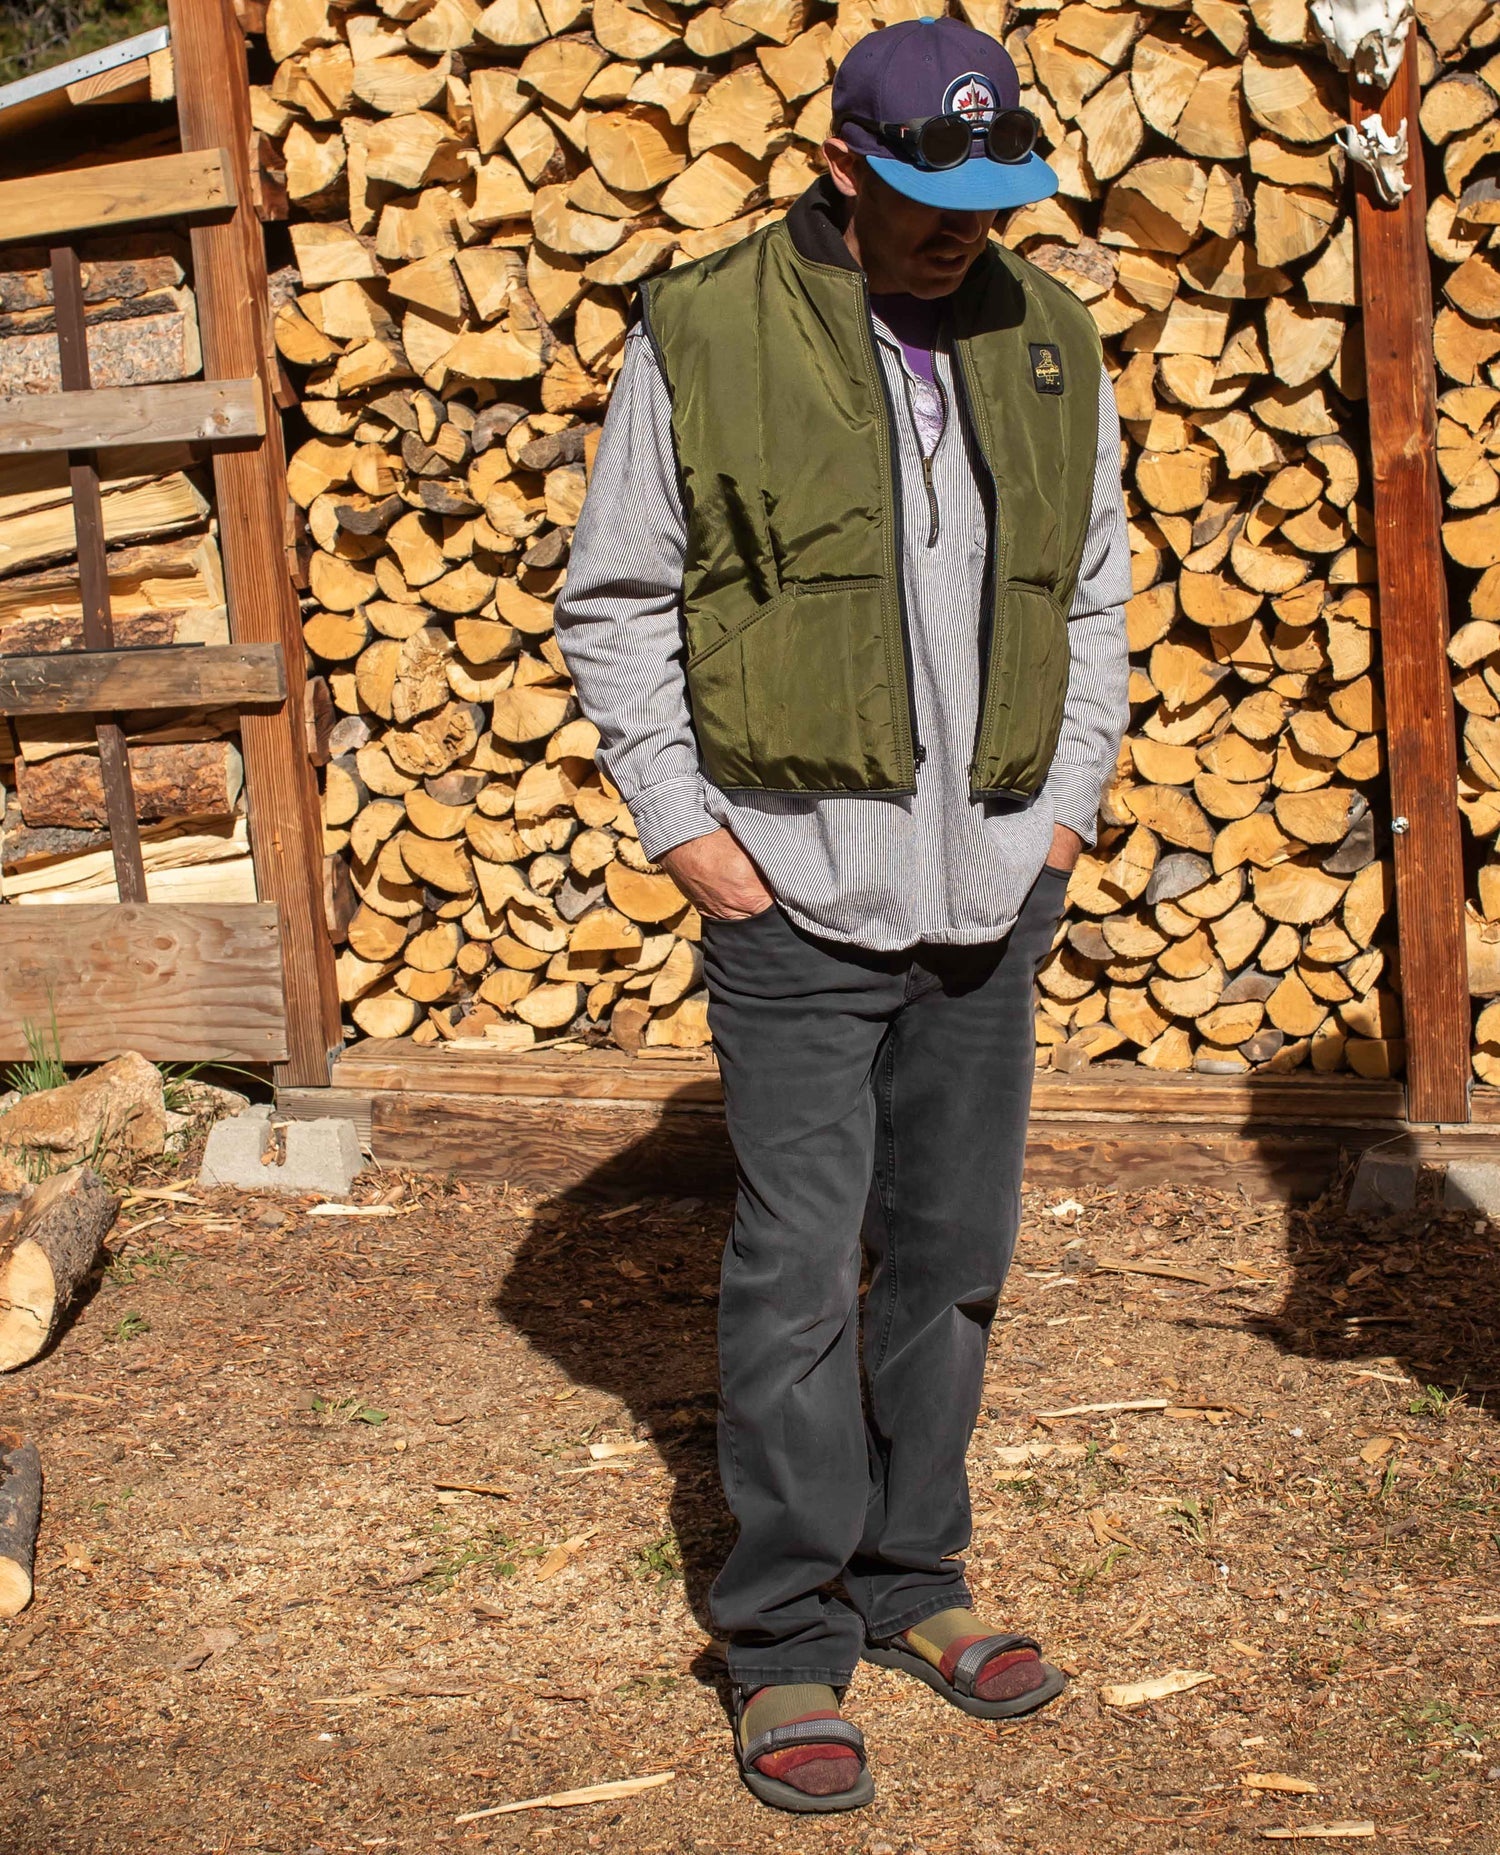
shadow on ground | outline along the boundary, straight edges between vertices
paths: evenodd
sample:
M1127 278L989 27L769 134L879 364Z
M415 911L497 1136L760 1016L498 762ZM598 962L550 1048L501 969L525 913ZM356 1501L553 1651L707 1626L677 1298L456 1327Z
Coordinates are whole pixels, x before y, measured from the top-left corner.
M1442 1208L1440 1179L1425 1174L1414 1209L1383 1215L1345 1209L1350 1170L1347 1166L1320 1200L1291 1210L1288 1248L1289 1286L1276 1316L1248 1322L1288 1354L1334 1363L1386 1360L1445 1397L1463 1393L1473 1405L1500 1415L1500 1233L1479 1212Z
M575 1193L556 1199L538 1215L494 1301L496 1311L578 1383L622 1401L642 1435L649 1438L674 1480L670 1517L687 1598L699 1625L711 1631L707 1592L733 1540L733 1523L719 1489L715 1452L717 1390L715 1329L720 1256L733 1205L726 1192L671 1200L653 1196L637 1206L619 1204L620 1163L612 1160Z
M687 1597L697 1622L711 1634L708 1590L733 1540L733 1524L722 1499L715 1464L715 1312L720 1253L732 1210L720 1129L691 1168L663 1168L652 1138L602 1164L578 1189L553 1199L534 1222L494 1303L496 1310L575 1381L619 1399L659 1452L674 1481L671 1516ZM1295 1374L1298 1360L1358 1364L1415 1378L1413 1415L1441 1416L1444 1400L1462 1393L1473 1406L1500 1413L1500 1235L1475 1213L1444 1210L1430 1181L1414 1210L1384 1216L1346 1211L1353 1161L1348 1158L1318 1199L1289 1206L1286 1287L1280 1306L1263 1312L1222 1302L1206 1324L1239 1326L1275 1344ZM643 1196L666 1177L697 1185L703 1195L672 1200ZM625 1193L641 1196L638 1204L621 1204Z

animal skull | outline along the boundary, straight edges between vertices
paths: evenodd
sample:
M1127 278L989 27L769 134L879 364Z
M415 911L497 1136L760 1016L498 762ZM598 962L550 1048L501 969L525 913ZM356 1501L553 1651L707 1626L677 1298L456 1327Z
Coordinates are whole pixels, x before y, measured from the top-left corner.
M1392 136L1377 115L1369 114L1358 126L1350 125L1339 131L1336 138L1352 160L1370 171L1381 204L1396 205L1412 186L1405 173L1408 157L1407 125L1404 118Z
M1399 67L1414 13L1414 0L1314 0L1309 11L1333 63L1340 69L1351 70L1359 83L1383 90L1389 87Z

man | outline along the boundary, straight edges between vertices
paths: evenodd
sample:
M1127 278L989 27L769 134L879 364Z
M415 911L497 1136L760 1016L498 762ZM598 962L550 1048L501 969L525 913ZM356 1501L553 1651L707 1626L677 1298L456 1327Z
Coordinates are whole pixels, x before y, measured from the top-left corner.
M703 962L740 1188L722 1273L720 1467L739 1538L711 1594L716 1625L728 1636L740 1769L758 1798L793 1811L847 1810L874 1796L860 1733L837 1710L860 1657L911 1672L970 1715L1010 1718L1046 1703L1065 1685L1032 1642L975 1618L959 1557L971 1534L964 1456L978 1408L987 1339L1014 1245L1034 1058L1033 975L1053 939L1074 858L1090 842L1127 716L1123 601L1130 595L1116 414L1091 317L1063 288L988 238L998 211L1054 192L1010 58L989 36L947 18L891 26L856 45L836 76L826 175L778 222L725 251L650 280L617 383L556 619L563 650L647 853L669 870L703 916ZM860 1344L860 1239L872 1262Z

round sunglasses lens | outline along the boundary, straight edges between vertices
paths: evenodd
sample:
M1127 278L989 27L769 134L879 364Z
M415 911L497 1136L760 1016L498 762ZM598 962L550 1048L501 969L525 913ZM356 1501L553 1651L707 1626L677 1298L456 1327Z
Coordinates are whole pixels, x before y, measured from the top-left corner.
M1016 110L1002 112L992 119L988 129L988 151L992 159L1004 163L1014 163L1024 160L1031 152L1035 144L1036 126L1035 120L1028 112Z
M971 149L972 132L968 124L961 119L949 117L936 117L928 120L921 129L918 145L921 158L928 167L936 169L952 168L966 160Z

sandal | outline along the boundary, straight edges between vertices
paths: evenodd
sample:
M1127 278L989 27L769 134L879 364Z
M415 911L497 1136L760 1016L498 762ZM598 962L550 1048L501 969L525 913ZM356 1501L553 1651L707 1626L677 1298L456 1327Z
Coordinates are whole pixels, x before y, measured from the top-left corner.
M999 1634L982 1637L965 1648L953 1670L951 1679L897 1636L883 1642L867 1641L862 1658L876 1665L902 1670L925 1682L951 1704L972 1717L991 1720L1015 1718L1032 1713L1055 1699L1067 1686L1067 1677L1061 1670L1040 1661L1044 1679L1040 1686L1008 1699L988 1701L978 1697L974 1687L987 1663L1013 1650L1031 1649L1040 1657L1040 1645L1028 1636Z
M847 1811L870 1804L876 1794L867 1763L863 1735L854 1723L841 1719L806 1720L768 1729L745 1744L741 1744L741 1723L747 1699L736 1692L734 1730L736 1754L744 1782L758 1801L787 1812L813 1814ZM755 1761L772 1753L810 1744L838 1745L853 1751L859 1760L859 1777L851 1788L827 1795L814 1795L757 1770Z

